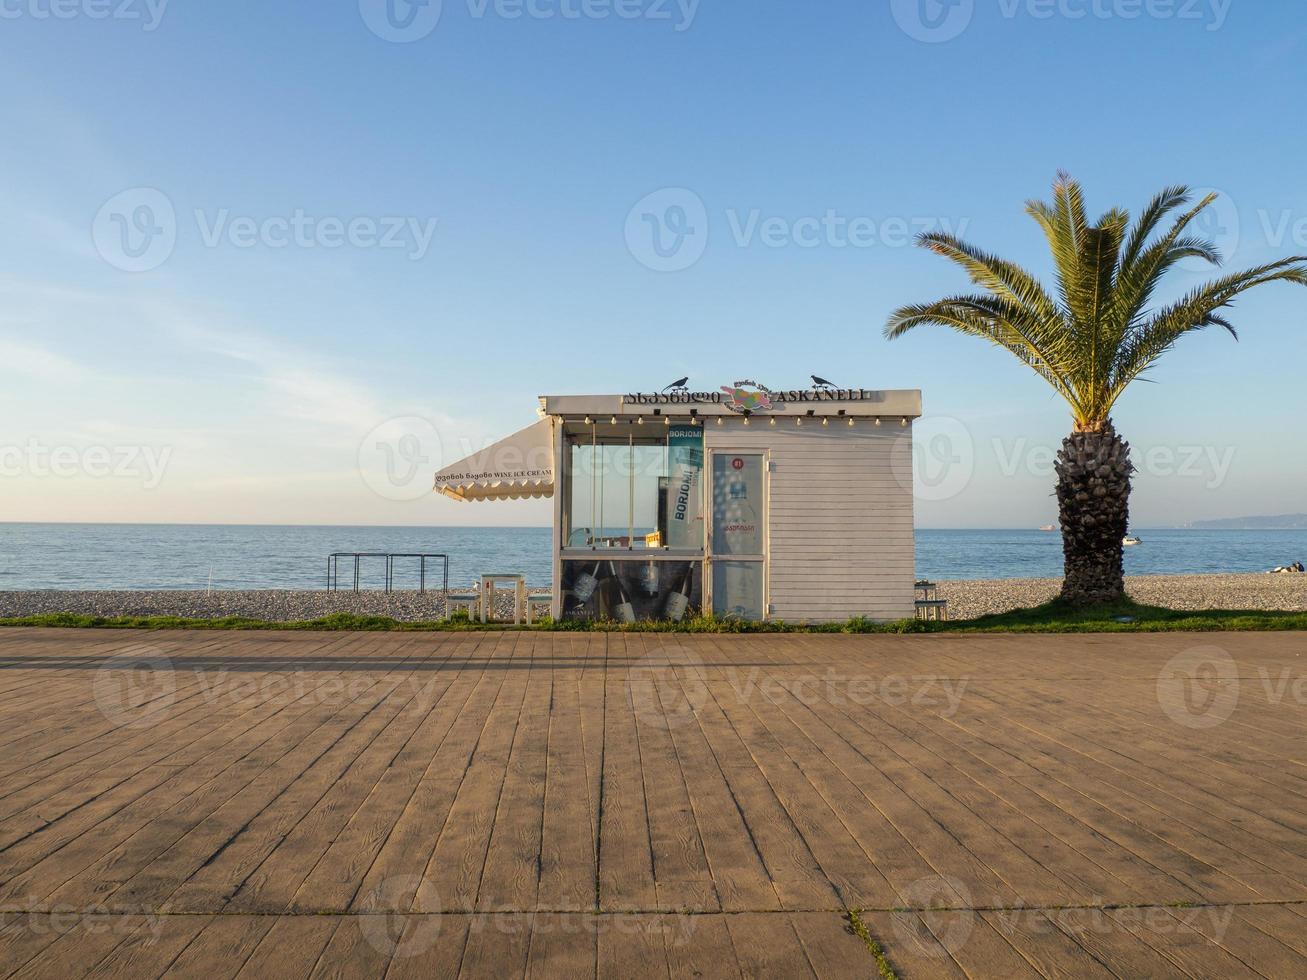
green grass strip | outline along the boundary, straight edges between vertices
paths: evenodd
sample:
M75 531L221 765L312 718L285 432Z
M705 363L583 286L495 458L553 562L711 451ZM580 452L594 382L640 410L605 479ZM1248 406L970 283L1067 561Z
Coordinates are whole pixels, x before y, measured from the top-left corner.
M974 619L942 622L907 620L880 622L858 616L840 623L807 624L776 621L757 623L728 618L698 617L680 623L650 622L627 625L605 621L544 619L530 626L517 627L473 622L464 616L437 622L405 622L382 616L339 613L311 620L283 622L232 616L212 619L169 616L129 616L109 617L68 613L53 613L0 619L0 627L36 627L216 630L458 632L514 629L554 632L735 633L894 634L943 633L1126 633L1307 630L1307 612L1233 611L1227 610L1185 611L1140 605L1129 601L1091 609L1077 609L1055 601L1042 606Z
M889 961L883 948L875 938L860 917L856 910L847 910L846 915L850 929L856 936L860 938L876 960L880 976L885 980L898 980L898 975Z

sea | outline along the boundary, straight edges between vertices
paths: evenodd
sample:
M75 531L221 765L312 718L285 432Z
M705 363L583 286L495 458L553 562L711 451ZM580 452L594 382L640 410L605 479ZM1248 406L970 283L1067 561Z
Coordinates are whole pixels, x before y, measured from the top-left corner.
M531 586L550 586L550 528L277 526L0 523L0 590L57 589L319 589L327 587L327 556L334 552L435 553L448 555L450 585L465 588L481 573L522 573ZM1307 563L1307 530L1209 530L1136 528L1142 543L1125 551L1126 574L1163 574L1261 572L1298 559ZM930 579L992 579L1060 576L1062 563L1060 535L1036 530L920 530L916 532L917 574ZM384 560L364 558L359 567L362 588L384 586ZM417 588L418 561L406 558L395 562L395 588ZM339 585L353 587L353 560L340 562ZM428 586L440 583L441 562L428 562Z

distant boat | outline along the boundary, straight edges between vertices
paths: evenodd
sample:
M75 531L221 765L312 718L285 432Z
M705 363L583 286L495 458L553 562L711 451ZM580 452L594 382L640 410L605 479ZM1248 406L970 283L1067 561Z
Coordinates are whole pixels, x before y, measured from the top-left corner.
M1056 526L1051 524L1040 526L1039 530L1043 532L1051 532L1056 531Z
M1143 543L1141 539L1132 535L1128 535L1123 538L1122 545L1128 547L1137 546Z

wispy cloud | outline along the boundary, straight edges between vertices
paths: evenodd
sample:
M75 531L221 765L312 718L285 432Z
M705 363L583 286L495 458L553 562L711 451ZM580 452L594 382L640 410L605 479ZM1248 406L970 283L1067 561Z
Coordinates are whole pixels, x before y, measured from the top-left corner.
M63 355L39 346L0 336L0 377L21 377L60 385L85 382L93 373L89 369Z

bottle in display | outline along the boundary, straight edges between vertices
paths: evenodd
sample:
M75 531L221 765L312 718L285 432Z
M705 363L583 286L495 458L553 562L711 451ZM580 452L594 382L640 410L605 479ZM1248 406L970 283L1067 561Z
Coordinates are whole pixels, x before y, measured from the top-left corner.
M625 624L635 623L635 615L633 607L629 601L613 563L609 561L609 567L610 575L616 587L619 601L613 611L615 620Z
M691 563L687 568L679 590L669 594L665 608L665 617L672 622L679 622L684 618L689 606L693 580L694 567Z
M648 597L654 597L658 594L659 578L659 568L658 563L651 561L640 567L640 584L642 592Z
M593 572L583 572L578 576L573 584L572 593L580 604L588 602L593 595L599 583L599 578L601 563L596 562Z

